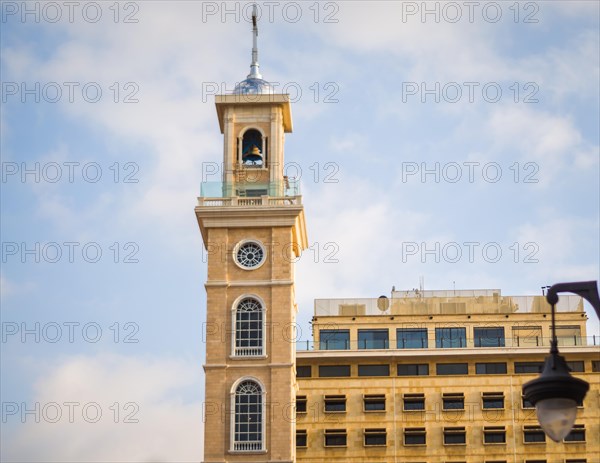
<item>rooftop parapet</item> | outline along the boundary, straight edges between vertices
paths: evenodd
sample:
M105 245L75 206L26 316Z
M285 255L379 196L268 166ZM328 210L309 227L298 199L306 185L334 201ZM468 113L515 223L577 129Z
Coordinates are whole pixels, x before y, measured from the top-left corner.
M392 291L392 299L401 298L419 298L442 297L478 297L482 296L489 297L498 297L502 294L500 289L467 289L455 290L457 289L449 290L425 290L414 289L408 290Z
M314 299L314 316L364 316L387 315L429 315L484 314L533 313L550 313L551 309L544 296L501 296L499 290L479 290L475 292L483 292L492 291L492 294L466 295L464 291L456 291L457 295L453 295L455 291L432 291L420 293L400 291L395 291L393 295L403 293L401 297L388 297L356 299ZM575 295L561 295L556 307L557 312L583 312L583 299ZM433 293L437 295L427 295Z

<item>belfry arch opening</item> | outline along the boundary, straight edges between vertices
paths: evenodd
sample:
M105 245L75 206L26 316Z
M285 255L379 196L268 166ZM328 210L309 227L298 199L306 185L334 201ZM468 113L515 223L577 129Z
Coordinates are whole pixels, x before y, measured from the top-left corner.
M267 137L264 137L260 131L254 128L250 128L244 132L241 138L241 158L240 160L242 165L248 167L262 167L266 166L267 160L267 142L266 144Z

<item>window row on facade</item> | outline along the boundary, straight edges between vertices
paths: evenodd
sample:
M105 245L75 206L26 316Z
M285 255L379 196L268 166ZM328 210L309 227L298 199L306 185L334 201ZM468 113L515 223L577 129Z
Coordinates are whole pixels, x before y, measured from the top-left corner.
M348 435L349 431L345 428L332 428L312 432L322 433L323 447L347 447L349 443ZM362 447L388 446L388 432L386 428L365 428L358 431L361 435ZM426 446L428 442L428 432L425 427L406 427L401 432L403 446ZM444 427L440 431L442 435L442 441L444 445L467 445L467 428L458 426ZM482 445L507 444L507 428L503 426L484 426L482 430ZM546 442L544 431L538 426L523 426L522 431L522 443L527 444L541 444ZM583 425L575 425L572 432L564 439L564 443L585 443L585 429ZM296 429L296 448L308 448L308 429ZM352 442L360 442L354 438Z
M394 345L398 349L421 349L430 347L430 342L434 340L436 348L494 347L506 347L505 327L501 326L483 326L470 328L469 327L436 327L432 334L428 328L397 328L395 342L390 344L389 328L367 329L358 329L356 340L351 340L350 329L323 329L319 331L319 349L324 350L373 349L388 349ZM542 326L515 326L511 328L512 333L511 346L540 346L548 344L548 339L542 337ZM579 326L556 326L557 334L561 345L582 345L582 340Z
M441 393L441 409L447 411L465 410L470 405L479 405L482 410L505 410L505 393L501 391L481 392L480 399L477 403L465 402L464 393ZM347 395L339 395L324 395L322 406L317 403L311 405L311 411L322 411L326 413L347 413ZM385 394L362 394L362 412L384 412L388 410L387 398ZM402 412L417 412L426 410L426 398L424 393L403 393L402 398ZM297 395L296 400L296 414L303 414L308 412L308 400L306 395ZM524 410L534 408L533 404L522 395L521 406ZM317 409L313 408L316 404Z
M431 369L429 363L396 364L396 376L429 376L431 371L434 367L436 375L470 375L469 363L465 362L457 363L435 363ZM378 377L391 376L391 364L359 364L355 375L365 377L371 376ZM508 362L475 362L474 367L474 373L478 375L508 374ZM338 377L351 377L351 365L317 365L317 377L323 378ZM538 374L542 371L544 362L538 361L528 361L524 362L514 362L511 373L518 374ZM297 365L296 370L297 378L306 378L313 377L312 365ZM568 361L567 364L573 373L586 372L585 361ZM596 372L600 362L593 361L592 371Z

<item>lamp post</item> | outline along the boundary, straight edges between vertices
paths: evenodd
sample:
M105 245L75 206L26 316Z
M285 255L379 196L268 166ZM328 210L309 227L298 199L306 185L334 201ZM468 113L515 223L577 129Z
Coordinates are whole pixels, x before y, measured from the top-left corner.
M546 298L552 309L552 336L550 354L545 360L543 371L539 377L523 385L523 394L535 407L539 423L546 434L557 443L565 438L571 430L575 421L577 413L577 405L582 402L589 388L589 384L585 381L570 375L565 359L559 353L555 327L555 306L559 299L558 292L568 292L580 295L592 305L600 319L600 298L595 280L586 282L558 283L549 288Z

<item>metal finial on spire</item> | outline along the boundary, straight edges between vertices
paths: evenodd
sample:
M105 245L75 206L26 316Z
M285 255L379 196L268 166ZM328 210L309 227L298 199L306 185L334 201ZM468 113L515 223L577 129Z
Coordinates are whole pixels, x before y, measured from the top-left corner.
M253 36L252 60L250 68L250 73L245 80L236 85L232 93L235 94L274 94L275 92L274 87L268 82L263 79L259 71L257 37L258 37L257 16L257 6L254 2L252 14Z
M256 78L261 79L262 77L259 71L257 38L258 37L257 16L257 6L258 5L254 4L252 13L253 33L253 43L252 54L251 71L247 78Z

